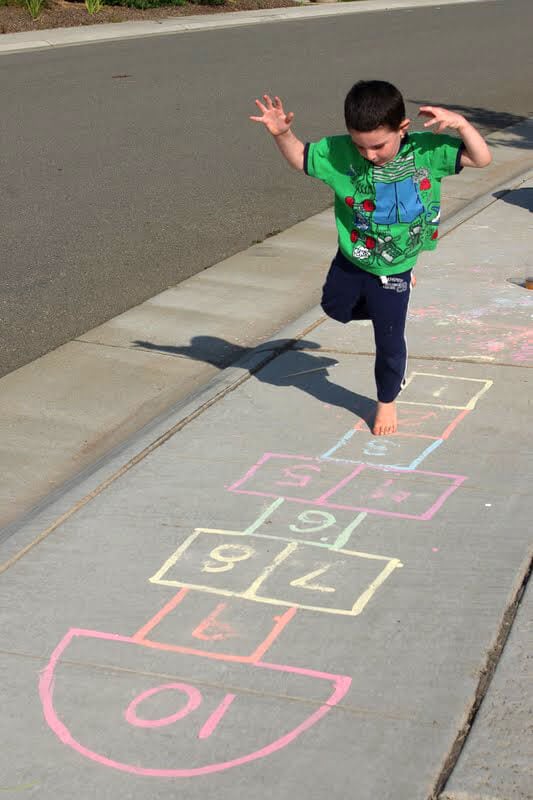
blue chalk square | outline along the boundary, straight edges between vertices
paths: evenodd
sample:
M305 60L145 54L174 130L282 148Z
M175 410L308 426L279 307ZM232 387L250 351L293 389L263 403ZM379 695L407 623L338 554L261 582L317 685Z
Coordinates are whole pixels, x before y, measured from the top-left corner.
M432 451L439 447L443 440L439 439L431 442L426 448L423 444L424 440L409 435L395 434L385 437L374 437L367 431L362 431L352 428L329 450L319 457L324 460L339 461L350 463L366 463L376 466L391 467L398 469L413 470L417 468Z

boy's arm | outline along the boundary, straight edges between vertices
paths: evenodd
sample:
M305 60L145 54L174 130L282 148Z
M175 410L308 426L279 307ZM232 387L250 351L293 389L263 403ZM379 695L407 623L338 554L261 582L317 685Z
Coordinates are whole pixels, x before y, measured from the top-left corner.
M476 167L481 168L491 163L492 157L487 144L477 129L461 115L443 108L430 106L424 106L419 109L421 115L429 117L429 121L423 124L425 128L437 124L436 133L440 133L446 128L457 130L464 144L464 151L461 155L460 162L461 166Z
M264 104L258 100L254 101L261 112L263 116L250 116L250 120L263 123L274 138L279 151L293 168L300 170L304 170L304 144L292 133L291 126L294 116L293 112L285 113L280 97L275 97L274 101L267 95L263 95Z
M304 155L305 145L289 130L286 132L281 134L275 135L275 142L279 150L291 166L296 169L300 170L304 170Z

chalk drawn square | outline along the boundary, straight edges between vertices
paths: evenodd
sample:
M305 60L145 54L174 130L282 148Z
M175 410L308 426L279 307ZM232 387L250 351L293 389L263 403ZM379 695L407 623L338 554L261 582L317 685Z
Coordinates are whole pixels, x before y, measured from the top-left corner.
M468 409L459 410L438 406L403 404L397 404L398 422L398 432L392 436L409 436L416 438L435 440L449 438L459 423L470 413ZM354 426L355 430L370 434L368 421L361 420Z
M309 486L314 478L312 473L308 484L300 488L300 495L284 495L284 500L325 509L339 509L377 514L394 517L426 520L431 518L453 492L466 480L465 476L415 470L399 470L359 463L355 464L268 453L228 490L270 497L280 497L280 474L288 481L307 480L307 475L296 473L297 459L302 458L304 463L313 467L319 463L322 488L328 484L328 489L318 496L316 491L310 491ZM303 496L306 489L309 496Z
M313 507L306 508L286 501L282 498L277 498L274 502L267 506L256 520L246 529L245 533L286 541L301 541L319 548L330 547L341 547L345 545L354 529L359 525L365 515L341 511L336 513Z
M443 442L439 439L430 441L426 439L398 434L380 437L374 437L367 431L358 431L352 428L329 450L321 456L322 459L357 463L365 463L413 470L434 450Z
M290 610L281 616L279 611L265 605L257 604L251 616L249 601L236 597L217 597L212 594L192 589L181 588L178 594L134 635L136 641L154 648L214 656L222 656L226 659L239 662L256 661L264 654L290 621L293 615Z
M354 471L353 465L341 463L327 462L315 457L270 453L265 453L253 467L240 479L227 489L233 492L272 497L281 497L290 500L312 504L320 503L320 498L334 486L349 478Z
M265 539L262 548L256 548L245 534L238 532L197 529L170 557L149 582L173 586L194 588L230 596L242 593L253 581L258 573L262 573L278 554L285 549L286 543Z
M386 516L425 520L431 519L449 496L453 492L466 480L465 476L416 470L400 470L377 467L363 463L353 478L332 490L323 500L323 504L333 508L348 508Z
M395 569L402 566L400 560L383 556L340 549L336 551L328 550L317 551L315 547L296 542L292 549L277 564L275 569L266 570L246 593L245 597L263 602L275 603L313 611L355 616L360 614L378 589Z
M493 383L491 380L476 379L429 373L413 372L407 380L404 388L397 402L398 404L427 405L444 407L454 409L473 409L482 395L486 393Z

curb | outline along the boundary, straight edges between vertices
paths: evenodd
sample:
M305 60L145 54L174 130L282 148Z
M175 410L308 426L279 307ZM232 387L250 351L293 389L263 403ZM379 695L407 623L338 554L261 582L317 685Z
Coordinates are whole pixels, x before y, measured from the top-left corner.
M203 19L193 15L179 19L167 18L159 21L111 23L5 34L0 37L0 55L23 52L128 39L185 33L282 21L288 22L380 11L391 12L416 8L490 2L493 0L430 0L353 0L349 3L339 2L331 4L302 3L301 7L278 8L237 12L217 15L217 19Z
M523 183L533 177L533 169L529 168L524 172L519 172L512 175L509 179L471 201L469 204L442 222L440 228L442 232L440 238L446 236L456 228L476 215L489 206L498 201L500 198L493 196L498 192L502 193L502 196L516 189Z

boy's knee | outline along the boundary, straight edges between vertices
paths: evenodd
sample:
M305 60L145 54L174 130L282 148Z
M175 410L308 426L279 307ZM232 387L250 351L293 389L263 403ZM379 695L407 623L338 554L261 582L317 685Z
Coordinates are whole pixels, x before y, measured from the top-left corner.
M344 306L337 303L333 300L323 297L321 303L321 308L327 316L336 321L345 324L351 321L351 312Z

